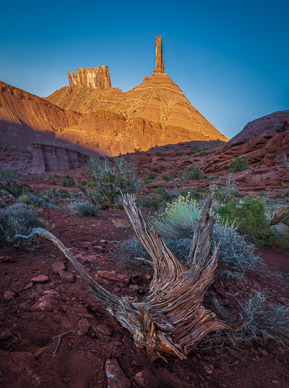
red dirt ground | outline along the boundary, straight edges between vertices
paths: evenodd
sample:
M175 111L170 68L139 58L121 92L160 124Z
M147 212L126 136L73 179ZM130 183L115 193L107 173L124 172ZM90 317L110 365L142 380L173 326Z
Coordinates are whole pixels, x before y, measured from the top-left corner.
M0 264L1 278L0 291L1 299L0 322L0 386L13 388L42 387L100 388L108 386L105 371L106 359L116 359L129 382L126 386L121 380L114 386L120 388L125 386L157 388L182 387L246 388L289 387L289 353L284 346L271 343L266 345L252 344L247 347L247 352L227 347L214 347L214 343L208 341L207 346L191 353L185 362L171 356L166 364L164 360L149 361L143 349L136 348L128 331L121 327L95 298L87 286L59 251L50 242L41 240L39 246L33 251L0 248ZM135 271L128 267L113 255L115 250L114 241L125 240L133 236L132 228L118 228L113 224L114 214L118 215L117 219L127 221L124 210L104 210L100 218L74 216L69 210L45 209L42 214L48 225L48 229L61 239L74 253L93 276L98 270L116 271L129 277L129 284L98 278L99 282L113 293L139 299L148 291L151 272L145 269ZM225 285L218 277L209 292L215 291L226 299L234 286L242 287L244 292L256 292L258 286L271 293L272 301L287 305L289 300L289 290L281 274L269 273L249 276L249 286L240 281L228 280ZM289 253L261 250L260 253L269 266L273 265L283 272L289 272ZM58 261L65 263L66 269L75 274L75 283L64 283L51 267ZM78 323L85 318L90 324L88 332L82 335L78 334ZM48 282L31 284L31 280L40 274L48 276ZM57 342L56 336L71 330L63 336L54 358ZM15 292L11 300L4 300L5 291ZM14 262L6 262L10 257Z

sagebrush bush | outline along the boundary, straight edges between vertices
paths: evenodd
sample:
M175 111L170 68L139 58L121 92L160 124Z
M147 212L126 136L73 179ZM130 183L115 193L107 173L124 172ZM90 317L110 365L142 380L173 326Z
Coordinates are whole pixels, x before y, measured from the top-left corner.
M177 257L185 264L190 250L195 225L201 214L201 210L197 202L189 197L180 196L175 202L168 204L165 210L156 216L152 218L151 222L163 239L168 247L173 253ZM255 246L245 240L245 238L237 232L234 225L226 223L217 223L214 224L212 236L212 251L221 240L219 248L219 257L236 271L241 273L246 269L256 269L258 265L262 265L262 260L254 254ZM142 257L150 261L150 256L146 252L139 240L135 238L122 243L121 249L127 252L128 261L134 257Z
M260 292L256 296L251 296L247 302L239 302L242 308L241 315L245 323L244 327L242 331L243 337L246 341L254 340L260 337L265 340L272 339L277 341L283 337L283 334L289 332L289 309L284 306L272 304L268 302L266 296Z
M169 238L182 238L187 237L192 235L193 226L195 222L199 219L201 212L198 204L196 200L192 199L189 194L185 196L180 195L177 200L168 204L163 212L152 218L152 223L156 228L158 232L162 237Z
M247 301L240 300L239 296L235 294L235 298L238 302L241 308L240 315L244 322L244 327L239 333L218 332L213 334L211 338L220 340L223 342L232 344L241 343L247 343L253 341L264 343L269 340L273 340L277 342L288 342L288 338L283 335L289 332L289 309L285 306L273 304L268 301L266 295L259 291L256 295L251 295ZM229 319L230 313L224 307L221 301L213 297L213 302L217 314L225 319Z
M111 160L106 157L92 158L90 161L90 169L93 177L90 180L90 186L97 194L102 205L108 207L119 202L120 196L120 191L127 193L134 193L137 189L140 182L135 173L134 166L121 157Z
M38 195L31 193L26 193L28 194L24 194L17 198L17 202L24 203L22 204L30 205L35 207L46 208L59 208L54 203L45 198L40 194Z
M100 215L100 212L99 207L87 201L85 202L75 202L71 204L75 214L81 216L95 216L95 217Z
M32 240L27 240L23 238L14 236L18 234L26 236L30 234L33 228L40 227L44 227L45 223L39 219L39 214L37 210L32 206L23 204L16 204L8 207L8 208L0 210L0 240L1 244L6 245L10 245L16 248L22 246L26 246L30 245Z

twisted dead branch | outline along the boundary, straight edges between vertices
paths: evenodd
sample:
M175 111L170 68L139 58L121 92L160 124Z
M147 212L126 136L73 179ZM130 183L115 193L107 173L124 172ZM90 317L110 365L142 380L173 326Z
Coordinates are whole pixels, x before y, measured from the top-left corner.
M243 327L243 322L232 326L218 319L214 313L206 309L202 304L206 290L213 281L217 264L218 246L210 257L211 237L214 221L209 212L212 199L212 195L209 196L204 206L201 217L196 226L187 265L182 264L167 247L154 228L148 226L135 203L135 197L130 195L123 195L123 201L124 207L136 234L152 258L154 269L154 273L148 296L141 302L134 302L125 297L119 298L101 287L86 271L59 239L49 232L41 228L34 229L32 235L37 234L50 240L56 245L71 262L95 294L98 299L102 301L109 311L121 325L129 330L134 339L136 346L146 349L148 356L152 359L160 357L165 359L165 355L175 355L182 359L210 332L222 329L237 331Z

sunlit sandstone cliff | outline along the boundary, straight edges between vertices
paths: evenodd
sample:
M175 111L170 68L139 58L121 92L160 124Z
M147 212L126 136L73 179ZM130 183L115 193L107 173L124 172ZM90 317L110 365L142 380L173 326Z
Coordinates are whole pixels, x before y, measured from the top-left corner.
M93 143L97 143L99 149L110 150L111 154L139 149L145 150L153 146L192 140L212 140L219 139L224 141L228 140L215 127L202 116L198 110L191 105L180 89L165 72L164 62L162 52L162 45L161 36L158 36L156 46L156 65L152 77L146 76L140 85L125 93L119 89L107 87L103 89L96 87L92 89L84 86L75 86L69 77L70 86L58 90L46 99L64 109L68 109L83 113L102 111L113 112L124 118L126 122L120 121L119 130L115 133L100 133L95 122L88 126L79 133L80 128L73 126L62 131L62 136L70 140L78 136L81 143L89 146L90 138ZM91 67L87 69L81 69L82 73L91 72ZM94 137L97 132L97 139Z
M110 75L107 66L83 69L79 69L71 74L68 70L69 86L56 91L50 96L44 99L4 83L0 81L0 143L25 144L39 142L59 144L76 145L84 149L110 155L122 154L136 150L146 150L155 146L194 140L212 140L219 139L224 141L228 140L194 108L179 88L165 72L161 36L158 36L156 47L156 64L152 77L146 76L140 85L125 93L119 89L111 87Z

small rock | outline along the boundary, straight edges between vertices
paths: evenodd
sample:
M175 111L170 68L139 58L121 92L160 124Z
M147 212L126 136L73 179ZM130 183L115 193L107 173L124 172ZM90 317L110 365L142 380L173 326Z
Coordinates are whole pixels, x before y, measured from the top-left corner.
M94 248L102 251L104 248L101 246L98 245L94 246Z
M264 349L260 347L257 348L259 349L257 349L259 353L263 355L264 356L268 356L268 352Z
M13 258L10 256L6 257L0 257L0 263L13 263L15 262L14 258Z
M106 325L102 324L101 324L97 326L96 325L96 329L97 331L105 336L110 336L112 335L112 331L110 327Z
M31 282L27 284L24 288L24 290L26 290L32 287L33 287L33 282Z
M214 366L211 364L207 365L204 365L204 368L205 370L208 374L212 374L214 369Z
M35 283L43 283L48 282L49 279L48 276L44 275L38 275L38 276L32 279L31 281Z
M59 273L60 279L63 281L61 282L68 283L73 283L75 282L75 278L73 273L72 272L64 271L60 271Z
M53 311L56 306L56 302L55 298L51 295L45 295L41 297L40 297L34 305L32 305L31 310L34 311L46 311L50 312Z
M0 340L5 340L13 336L12 335L12 334L10 330L8 329L1 331L0 334Z
M58 262L54 262L52 268L54 274L59 274L60 271L64 271L65 270L65 266L63 262L61 261L56 261Z
M78 325L78 334L81 335L87 334L91 325L87 320L87 319L84 318L84 319L79 320Z
M105 365L105 369L108 385L109 388L130 388L130 383L126 376L124 374L119 365L118 361L115 359L107 359Z
M98 271L97 274L99 277L115 281L120 282L125 284L129 284L129 279L127 276L120 274L119 274L114 271L108 272L110 271Z
M15 292L7 290L7 291L4 292L4 300L8 301L14 298L15 294L16 296Z

